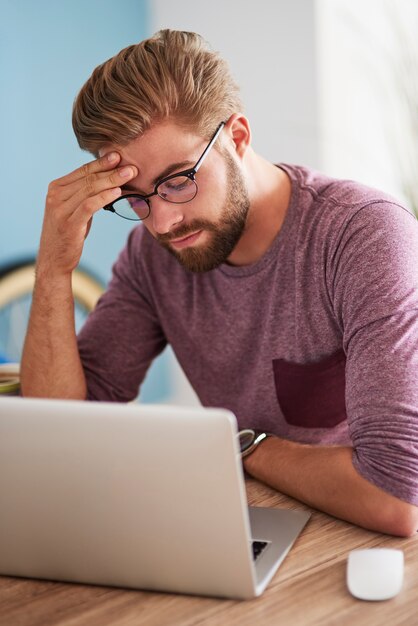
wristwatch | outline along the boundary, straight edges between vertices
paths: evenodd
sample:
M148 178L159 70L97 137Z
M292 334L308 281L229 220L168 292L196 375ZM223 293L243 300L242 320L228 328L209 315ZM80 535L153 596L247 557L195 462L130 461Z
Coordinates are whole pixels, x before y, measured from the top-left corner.
M241 454L241 458L243 459L251 454L259 445L263 441L273 434L264 431L251 429L242 429L238 434Z

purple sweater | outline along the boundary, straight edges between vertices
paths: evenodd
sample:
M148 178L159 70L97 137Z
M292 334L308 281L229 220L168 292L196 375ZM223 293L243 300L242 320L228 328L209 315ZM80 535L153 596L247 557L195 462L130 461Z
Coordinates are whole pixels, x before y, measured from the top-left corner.
M354 446L354 465L363 477L395 496L418 506L418 227L414 216L388 196L353 182L332 179L306 168L281 164L292 180L291 200L283 226L269 250L258 262L241 268L225 264L205 274L189 273L140 226L133 230L114 268L111 284L79 335L79 350L87 378L90 400L126 401L134 398L152 360L169 342L203 405L229 408L236 414L239 426L261 428L293 441L325 445L342 444Z

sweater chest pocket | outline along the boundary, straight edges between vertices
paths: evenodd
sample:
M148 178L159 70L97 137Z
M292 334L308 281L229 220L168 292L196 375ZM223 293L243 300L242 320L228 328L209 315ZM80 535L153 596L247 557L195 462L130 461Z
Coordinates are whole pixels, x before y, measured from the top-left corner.
M345 403L345 368L346 358L343 349L317 362L306 364L299 364L286 361L282 359L274 359L272 363L277 398L286 421L290 425L308 428L332 428L347 419Z

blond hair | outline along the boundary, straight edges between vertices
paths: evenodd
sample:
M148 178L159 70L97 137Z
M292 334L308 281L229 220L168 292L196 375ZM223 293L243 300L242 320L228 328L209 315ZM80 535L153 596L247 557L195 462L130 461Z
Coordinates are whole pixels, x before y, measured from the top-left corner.
M214 52L199 34L165 29L158 32L152 37L137 44L129 46L95 69L78 94L73 107L73 128L80 147L91 152L97 156L99 149L108 145L124 146L150 128L153 123L167 119L172 119L181 125L192 128L204 137L209 137L221 121L226 121L232 113L242 111L239 90L231 75L227 64L218 53Z

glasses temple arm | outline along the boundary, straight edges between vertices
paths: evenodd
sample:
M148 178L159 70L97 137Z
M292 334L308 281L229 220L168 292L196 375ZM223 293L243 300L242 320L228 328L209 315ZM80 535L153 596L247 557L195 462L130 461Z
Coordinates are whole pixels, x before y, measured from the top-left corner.
M208 153L217 139L221 131L225 125L225 122L221 122L215 132L215 133L199 159L194 168L193 168L195 173L197 172L202 164Z

